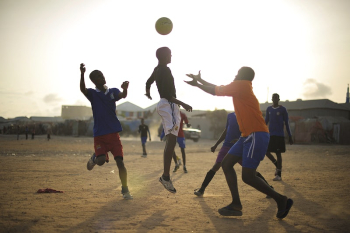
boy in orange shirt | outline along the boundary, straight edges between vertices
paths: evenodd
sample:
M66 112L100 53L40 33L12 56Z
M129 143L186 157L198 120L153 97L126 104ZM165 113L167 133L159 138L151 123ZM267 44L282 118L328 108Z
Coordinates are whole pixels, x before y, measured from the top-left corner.
M199 75L188 74L187 76L194 80L184 81L192 86L196 86L202 90L210 94L220 96L231 96L236 114L240 130L242 134L238 141L230 149L222 162L222 166L232 197L232 201L229 205L218 210L221 215L228 216L242 216L242 206L240 201L237 183L237 176L233 166L242 159L242 180L249 185L261 192L271 197L276 201L278 209L276 217L282 219L288 215L289 211L293 204L293 200L276 192L260 178L256 176L256 171L259 164L264 158L269 142L269 132L264 119L260 110L260 106L258 101L252 90L252 80L254 79L255 73L253 69L249 67L243 67L239 69L234 81L227 85L219 86L209 83L202 79L199 71Z

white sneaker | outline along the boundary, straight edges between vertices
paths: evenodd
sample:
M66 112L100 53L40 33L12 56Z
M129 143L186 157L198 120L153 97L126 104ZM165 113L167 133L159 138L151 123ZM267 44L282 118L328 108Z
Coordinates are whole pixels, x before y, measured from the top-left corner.
M140 157L147 158L147 154L144 154Z
M181 160L182 159L178 159L178 165L182 165Z
M129 193L131 192L125 192L127 193L122 193L124 199L129 200L133 199L133 196Z
M172 193L176 193L176 190L173 185L171 180L167 181L165 181L162 177L162 175L159 179L159 183L160 182L163 184L164 188L168 190L168 191Z
M95 156L96 158L95 154L95 152L90 158L88 162L87 163L87 168L88 170L92 170L93 168L96 164L95 162L94 164Z
M283 179L279 176L277 174L273 180L274 181L281 181Z

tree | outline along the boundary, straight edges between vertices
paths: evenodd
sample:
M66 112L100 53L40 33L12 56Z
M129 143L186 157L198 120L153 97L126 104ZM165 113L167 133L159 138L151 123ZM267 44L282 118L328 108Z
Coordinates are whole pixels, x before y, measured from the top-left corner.
M225 109L219 110L215 109L214 111L207 111L207 117L209 120L211 124L210 128L210 131L213 131L214 135L214 139L215 139L219 138L226 126L227 116L228 114L226 110Z

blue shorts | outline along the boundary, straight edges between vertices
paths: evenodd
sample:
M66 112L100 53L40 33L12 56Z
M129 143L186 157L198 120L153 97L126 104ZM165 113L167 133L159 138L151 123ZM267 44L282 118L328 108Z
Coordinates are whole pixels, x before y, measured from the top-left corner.
M185 138L183 137L177 137L177 141L179 145L180 148L185 148Z
M270 139L269 133L265 132L255 132L246 137L240 137L238 141L234 144L228 152L229 155L235 156L242 157L242 166L247 168L256 169L261 161L264 159L268 147L269 141L269 137Z
M141 137L142 146L143 145L146 143L147 139L147 137Z

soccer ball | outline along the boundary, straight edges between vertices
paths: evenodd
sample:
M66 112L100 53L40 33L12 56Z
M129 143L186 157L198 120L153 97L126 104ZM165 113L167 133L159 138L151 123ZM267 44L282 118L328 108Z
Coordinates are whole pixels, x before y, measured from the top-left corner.
M157 32L162 35L166 35L170 33L172 31L173 25L172 21L168 18L164 17L157 19L155 26Z

